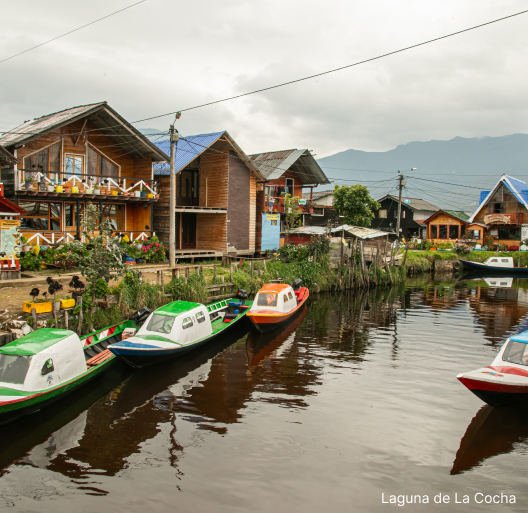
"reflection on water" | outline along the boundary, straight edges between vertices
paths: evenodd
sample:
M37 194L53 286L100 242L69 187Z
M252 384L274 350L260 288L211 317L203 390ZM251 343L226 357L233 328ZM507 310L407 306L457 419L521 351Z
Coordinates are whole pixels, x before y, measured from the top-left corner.
M420 277L393 291L374 291L369 294L314 297L285 329L265 334L241 330L198 353L136 372L120 365L98 382L48 409L0 430L4 443L0 451L0 508L14 505L23 510L65 510L72 499L78 511L106 509L114 511L167 510L177 504L181 510L319 511L324 509L381 511L381 494L489 493L502 490L517 494L520 505L528 496L522 479L528 427L528 409L513 407L497 410L485 406L456 381L455 374L490 363L507 335L528 329L528 283L517 278L497 284L483 278L461 281L432 282ZM478 506L470 503L463 511L471 511Z

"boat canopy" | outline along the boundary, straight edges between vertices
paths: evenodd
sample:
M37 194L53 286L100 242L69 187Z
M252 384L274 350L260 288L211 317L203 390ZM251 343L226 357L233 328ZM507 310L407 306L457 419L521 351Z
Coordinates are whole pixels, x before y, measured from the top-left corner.
M512 341L519 342L523 343L528 344L528 331L526 331L511 337L510 338L509 340Z
M156 310L154 313L157 314L175 317L183 313L187 312L203 305L193 302L179 301L175 301L164 306Z
M42 328L37 331L34 331L23 337L12 342L7 345L0 348L0 354L23 356L32 356L38 354L54 345L71 336L73 332L69 330L54 329L48 328Z

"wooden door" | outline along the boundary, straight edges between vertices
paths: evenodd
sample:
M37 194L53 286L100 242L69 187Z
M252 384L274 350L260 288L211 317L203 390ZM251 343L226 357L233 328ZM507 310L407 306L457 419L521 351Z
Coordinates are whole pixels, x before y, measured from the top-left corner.
M199 206L199 170L182 170L179 175L179 184L177 202L177 206Z
M192 213L182 213L181 216L181 249L196 249L196 214Z

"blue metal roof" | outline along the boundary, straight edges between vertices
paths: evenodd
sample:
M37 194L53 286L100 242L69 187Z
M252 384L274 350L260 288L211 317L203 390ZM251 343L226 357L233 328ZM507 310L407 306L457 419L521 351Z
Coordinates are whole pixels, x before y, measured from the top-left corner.
M510 336L510 340L523 343L528 344L528 331L527 331L520 333L511 337Z
M519 201L526 204L528 203L528 185L524 182L515 178L506 175L507 181L503 181L506 185Z
M486 198L491 191L487 190L489 191L481 191L480 196L479 203L479 207L482 203Z
M182 169L225 134L225 131L220 132L182 137L182 135L176 144L175 153L175 173ZM170 163L154 164L154 175L170 175ZM165 140L153 143L170 157L170 140Z

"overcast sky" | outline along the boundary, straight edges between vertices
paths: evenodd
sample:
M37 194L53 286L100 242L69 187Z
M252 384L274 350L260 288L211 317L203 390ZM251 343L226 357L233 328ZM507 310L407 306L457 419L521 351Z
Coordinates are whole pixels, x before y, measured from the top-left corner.
M519 0L369 0L288 0L179 2L171 0L148 0L142 4L0 65L0 130L5 131L26 120L77 105L105 100L129 121L173 111L338 67L526 9L528 4ZM384 59L283 88L184 113L176 125L182 135L228 130L246 153L293 148L309 148L321 157L351 148L370 151L384 151L409 141L504 135L528 131L528 65L528 13L506 21ZM91 0L85 3L60 0L0 0L2 27L0 38L0 60L131 4L134 0ZM166 117L136 125L145 128L168 129L173 117Z

